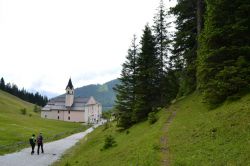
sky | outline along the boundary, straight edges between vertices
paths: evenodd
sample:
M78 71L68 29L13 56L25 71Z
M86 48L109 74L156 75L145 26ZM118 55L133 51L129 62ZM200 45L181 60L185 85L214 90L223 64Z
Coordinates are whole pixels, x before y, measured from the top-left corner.
M0 77L4 78L6 82L15 83L20 88L24 87L26 89L33 92L37 91L49 97L52 97L65 92L65 88L70 77L75 88L90 84L101 84L119 77L122 63L124 62L129 47L134 34L136 34L139 42L143 29L148 22L150 26L159 4L160 0L0 0ZM175 0L164 0L166 8L174 6L176 2Z

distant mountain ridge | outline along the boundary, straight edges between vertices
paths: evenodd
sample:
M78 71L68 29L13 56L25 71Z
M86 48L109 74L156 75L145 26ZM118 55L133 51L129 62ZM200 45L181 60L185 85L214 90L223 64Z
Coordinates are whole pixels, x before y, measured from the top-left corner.
M119 85L119 80L117 79L113 79L115 80L112 80L103 84L92 84L81 87L74 90L76 98L77 97L88 97L93 96L96 100L102 104L103 110L105 110L109 109L113 107L115 102L116 94L113 89L118 83Z

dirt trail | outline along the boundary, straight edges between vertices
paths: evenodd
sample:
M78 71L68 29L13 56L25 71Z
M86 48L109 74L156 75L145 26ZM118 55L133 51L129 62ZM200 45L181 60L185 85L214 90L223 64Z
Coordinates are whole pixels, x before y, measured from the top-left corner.
M164 156L162 161L162 165L165 166L169 166L169 162L168 155L169 157L168 141L167 137L168 133L168 130L171 123L175 117L176 115L176 109L169 109L167 110L171 112L171 113L166 122L166 123L163 128L163 133L164 133L162 137L161 135L161 141L160 139L161 145L161 150Z

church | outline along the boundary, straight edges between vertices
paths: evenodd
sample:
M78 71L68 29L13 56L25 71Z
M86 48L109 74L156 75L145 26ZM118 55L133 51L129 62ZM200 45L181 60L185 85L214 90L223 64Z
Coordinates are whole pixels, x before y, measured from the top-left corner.
M74 88L71 79L71 77L66 87L66 92L65 96L61 97L57 97L52 99L42 108L41 115L42 118L54 119L59 120L73 122L95 123L97 123L101 120L102 110L102 105L95 100L93 96L91 96L87 98L79 97L75 97L74 92Z

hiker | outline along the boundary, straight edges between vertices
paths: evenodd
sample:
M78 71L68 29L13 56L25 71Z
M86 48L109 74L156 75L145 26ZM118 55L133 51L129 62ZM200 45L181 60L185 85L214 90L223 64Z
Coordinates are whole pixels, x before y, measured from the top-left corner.
M40 133L37 138L37 142L38 148L37 149L37 153L39 156L39 150L41 146L41 152L44 153L43 146L43 138L42 133Z
M35 144L36 144L35 134L32 134L32 136L29 140L31 147L32 148L31 155L35 154L34 153Z

